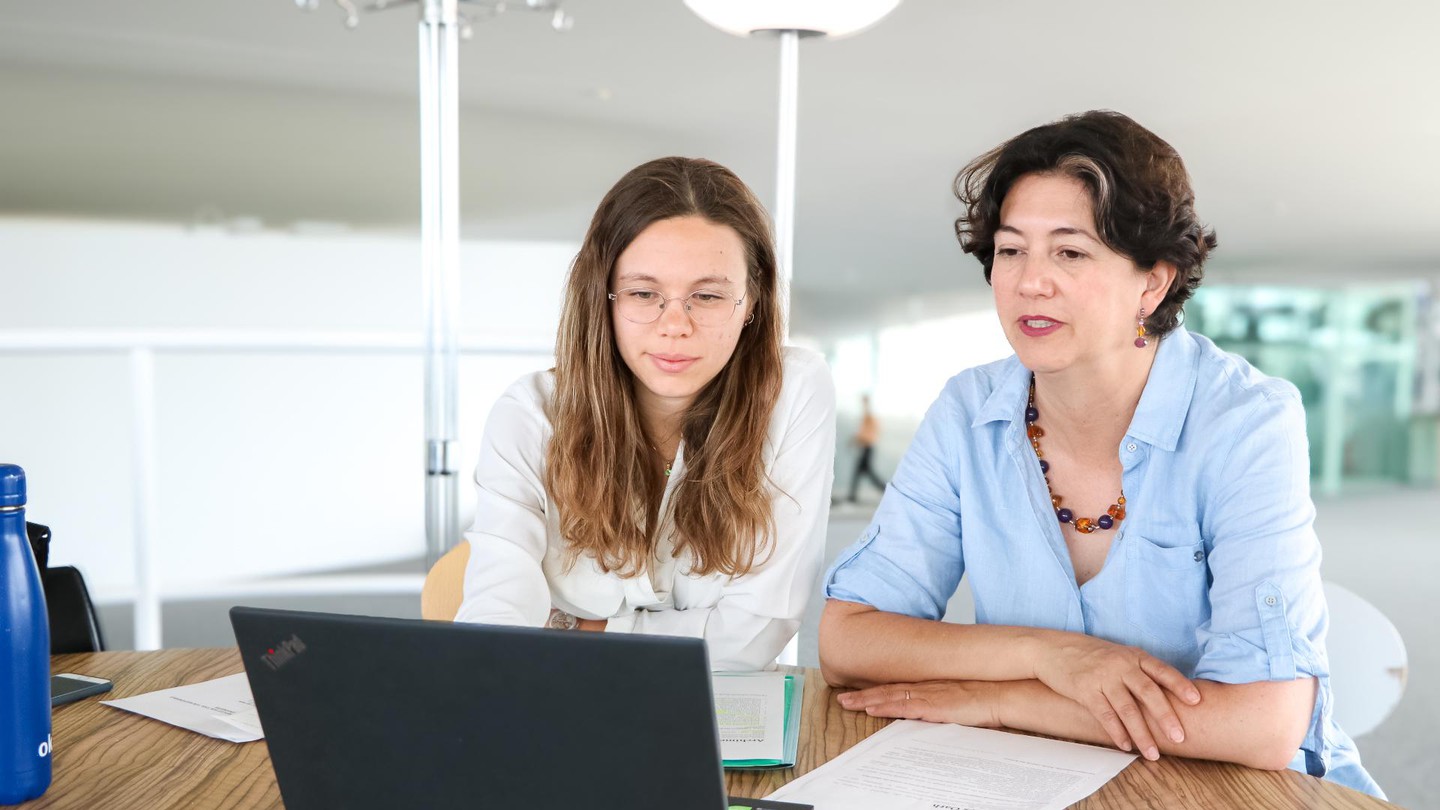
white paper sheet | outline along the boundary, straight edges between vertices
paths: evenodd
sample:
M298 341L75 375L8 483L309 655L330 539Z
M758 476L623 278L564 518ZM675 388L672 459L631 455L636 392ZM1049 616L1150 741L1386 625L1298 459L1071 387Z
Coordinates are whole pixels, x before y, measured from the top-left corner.
M242 673L213 680L110 701L101 701L106 705L136 713L215 738L240 743L263 739L246 675Z
M779 760L784 757L785 697L785 672L765 672L761 673L718 673L712 676L712 686L715 700L722 760Z
M215 715L216 718L252 734L258 739L264 736L257 710L252 706L232 715Z
M1060 810L1092 794L1135 760L1136 756L1098 747L963 726L900 719L819 768L804 775L774 793L771 798L812 804L829 810L932 810L936 808L962 808L966 810Z

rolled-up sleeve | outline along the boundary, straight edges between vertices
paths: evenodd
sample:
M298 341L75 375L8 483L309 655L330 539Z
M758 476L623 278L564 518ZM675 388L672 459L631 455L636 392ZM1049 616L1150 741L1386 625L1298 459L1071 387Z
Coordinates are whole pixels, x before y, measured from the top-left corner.
M1211 616L1196 632L1201 652L1194 677L1225 683L1244 683L1314 677L1321 681L1303 749L1323 764L1328 758L1324 734L1329 715L1329 669L1324 646L1327 615L1320 574L1321 549L1313 527L1315 511L1309 492L1309 462L1303 409L1297 392L1287 384L1278 383L1266 391L1232 435L1234 443L1223 464L1210 478L1220 484L1204 501L1202 527L1212 578L1209 591ZM1323 775L1324 764L1310 766L1313 775Z
M866 604L883 611L940 620L964 573L956 447L963 424L954 380L930 408L884 494L874 518L859 540L840 555L826 575L825 595L829 598Z

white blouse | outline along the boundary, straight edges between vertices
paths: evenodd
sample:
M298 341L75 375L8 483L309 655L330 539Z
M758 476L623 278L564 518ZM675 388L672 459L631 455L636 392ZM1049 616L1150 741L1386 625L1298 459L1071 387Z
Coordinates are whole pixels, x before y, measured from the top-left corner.
M773 548L747 575L731 578L721 574L702 576L690 572L691 556L672 557L674 530L667 520L650 570L626 579L601 570L589 554L567 569L556 504L543 487L545 451L553 430L542 408L554 392L553 373L538 372L519 379L496 403L488 421L475 474L478 498L475 523L465 535L472 547L457 621L540 627L555 607L583 619L608 619L606 631L699 637L707 641L712 668L719 670L758 670L770 665L798 630L806 605L816 591L823 558L833 474L835 435L835 394L829 371L819 354L788 346L784 351L782 390L770 421L763 455L771 488L775 536ZM685 470L682 444L662 497L661 515Z

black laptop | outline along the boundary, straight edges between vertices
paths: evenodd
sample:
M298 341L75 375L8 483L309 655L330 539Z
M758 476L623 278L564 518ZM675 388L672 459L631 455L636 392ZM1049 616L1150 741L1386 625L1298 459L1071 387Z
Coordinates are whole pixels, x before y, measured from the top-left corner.
M238 607L229 612L287 810L364 810L368 808L493 808L497 810L720 810L732 806L808 810L808 805L726 798L706 650L699 639L563 631L365 617Z

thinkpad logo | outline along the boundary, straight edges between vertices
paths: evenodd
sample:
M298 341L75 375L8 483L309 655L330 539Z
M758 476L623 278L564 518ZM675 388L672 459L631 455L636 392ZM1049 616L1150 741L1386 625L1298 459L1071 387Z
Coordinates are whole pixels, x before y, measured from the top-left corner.
M261 660L274 671L276 671L306 650L306 646L297 636L292 634L290 638L269 649L266 654L261 656Z

